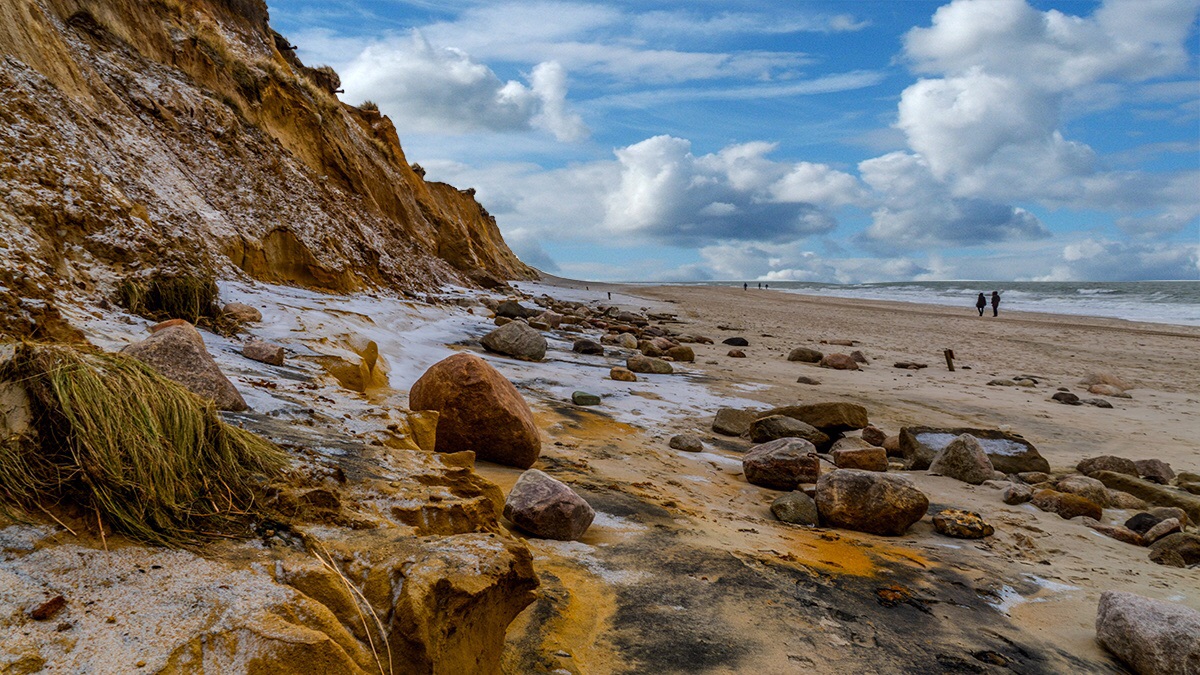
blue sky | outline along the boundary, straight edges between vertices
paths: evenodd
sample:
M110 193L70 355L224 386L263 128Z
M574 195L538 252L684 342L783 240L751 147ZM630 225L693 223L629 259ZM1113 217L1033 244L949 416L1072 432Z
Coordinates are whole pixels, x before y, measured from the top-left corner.
M269 0L272 26L290 38L307 64L331 64L341 73L347 104L373 100L395 122L409 160L425 166L427 178L475 188L517 255L549 273L594 280L666 280L743 279L842 282L945 279L1123 280L1200 278L1200 54L1196 21L1200 0L920 0L613 2L525 1Z

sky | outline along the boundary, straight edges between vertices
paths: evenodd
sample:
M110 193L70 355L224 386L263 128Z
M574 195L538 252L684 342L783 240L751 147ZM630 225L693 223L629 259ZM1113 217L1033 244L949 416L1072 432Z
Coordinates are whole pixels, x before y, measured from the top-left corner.
M346 104L374 101L395 123L408 159L425 167L427 178L474 189L516 254L545 272L578 279L625 281L783 280L843 283L953 279L1091 281L1200 278L1200 0L797 0L583 1L268 0L272 26L290 39L307 65L330 64L341 74Z

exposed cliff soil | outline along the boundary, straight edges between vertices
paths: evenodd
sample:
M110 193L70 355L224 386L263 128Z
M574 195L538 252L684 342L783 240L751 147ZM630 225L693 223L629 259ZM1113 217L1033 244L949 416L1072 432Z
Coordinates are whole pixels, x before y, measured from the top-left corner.
M506 247L492 217L473 199L473 191L427 182L409 166L391 122L377 112L344 105L332 93L338 82L333 71L307 68L294 57L286 40L270 31L262 0L13 0L0 7L0 221L0 283L18 298L1 308L0 332L25 334L55 330L35 323L46 311L36 304L63 286L107 294L116 278L149 270L204 269L226 277L239 271L258 279L340 291L376 284L409 291L443 283L529 277L533 272Z

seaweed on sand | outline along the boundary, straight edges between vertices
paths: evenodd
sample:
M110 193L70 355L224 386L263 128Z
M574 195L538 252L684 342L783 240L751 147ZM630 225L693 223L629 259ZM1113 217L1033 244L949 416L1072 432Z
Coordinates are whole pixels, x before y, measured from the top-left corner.
M104 519L113 529L143 542L169 546L193 545L211 537L243 532L260 513L258 497L267 479L280 473L288 462L285 453L269 441L222 421L211 402L205 401L136 360L118 354L86 353L65 346L24 343L17 345L11 359L0 363L0 381L19 382L29 394L37 440L0 440L0 499L19 505L74 504Z

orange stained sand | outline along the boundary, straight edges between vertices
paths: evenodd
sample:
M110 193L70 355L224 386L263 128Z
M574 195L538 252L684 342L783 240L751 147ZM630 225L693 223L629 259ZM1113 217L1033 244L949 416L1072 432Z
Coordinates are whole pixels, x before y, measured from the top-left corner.
M790 558L784 559L813 567L817 567L831 572L859 576L875 576L884 567L891 567L898 564L929 568L931 563L911 549L881 541L875 538L867 539L868 535L861 535L815 531L811 531L789 528Z

